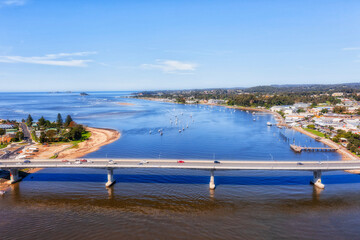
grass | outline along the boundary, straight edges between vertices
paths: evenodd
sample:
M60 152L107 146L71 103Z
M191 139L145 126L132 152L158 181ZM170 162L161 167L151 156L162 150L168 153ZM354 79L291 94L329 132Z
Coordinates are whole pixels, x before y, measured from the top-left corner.
M320 137L325 137L325 134L322 133L316 130L308 128L304 128L304 130L305 130L316 135Z
M8 146L8 144L0 144L0 149L4 148Z
M90 138L91 136L91 132L89 131L84 131L86 132L82 133L82 140L86 140Z

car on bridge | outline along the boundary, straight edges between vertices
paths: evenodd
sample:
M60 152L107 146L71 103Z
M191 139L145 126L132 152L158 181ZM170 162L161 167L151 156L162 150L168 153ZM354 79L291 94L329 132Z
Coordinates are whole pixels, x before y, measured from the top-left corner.
M30 160L26 160L22 163L31 163L31 161Z
M220 161L215 160L214 163L216 164L220 164Z
M69 160L65 159L63 159L62 162L69 162Z
M178 160L177 163L184 163L186 162L182 160Z

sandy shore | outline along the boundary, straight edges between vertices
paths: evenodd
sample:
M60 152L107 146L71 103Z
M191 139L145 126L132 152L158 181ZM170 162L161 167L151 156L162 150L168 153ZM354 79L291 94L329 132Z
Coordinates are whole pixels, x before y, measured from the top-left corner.
M136 104L124 102L117 102L116 104L123 106L132 106Z
M95 128L87 127L86 129L91 132L91 137L87 140L78 144L78 146L74 147L73 144L67 143L53 144L46 146L39 144L34 145L33 147L39 147L39 152L34 155L33 158L40 159L48 159L52 157L56 154L60 158L67 158L71 159L83 157L83 156L95 151L99 150L103 146L109 144L119 139L121 135L118 131L110 129L99 128ZM0 183L0 190L7 190L10 185L9 180L9 176L2 176ZM27 169L23 175L25 176L31 173L41 170L39 167L34 169Z
M91 137L87 140L78 144L75 148L71 143L53 144L48 146L44 146L40 144L35 145L39 148L39 153L34 156L34 158L39 159L46 159L50 158L56 154L60 158L79 158L85 155L98 150L103 146L112 143L120 138L121 134L115 130L109 129L95 128L87 127L86 129L91 132Z

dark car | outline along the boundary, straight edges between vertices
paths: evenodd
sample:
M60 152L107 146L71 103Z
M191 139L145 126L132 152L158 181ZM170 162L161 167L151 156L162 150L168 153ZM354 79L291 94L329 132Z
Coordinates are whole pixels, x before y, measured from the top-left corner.
M216 164L220 164L220 161L215 160L214 163Z
M24 163L31 163L31 161L29 160L25 160Z

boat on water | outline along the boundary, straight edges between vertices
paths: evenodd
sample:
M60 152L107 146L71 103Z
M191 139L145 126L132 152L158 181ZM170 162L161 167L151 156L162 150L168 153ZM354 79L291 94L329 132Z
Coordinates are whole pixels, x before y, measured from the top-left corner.
M183 132L181 131L183 130L179 130L179 133Z
M272 126L273 124L271 122L267 122L267 126Z

